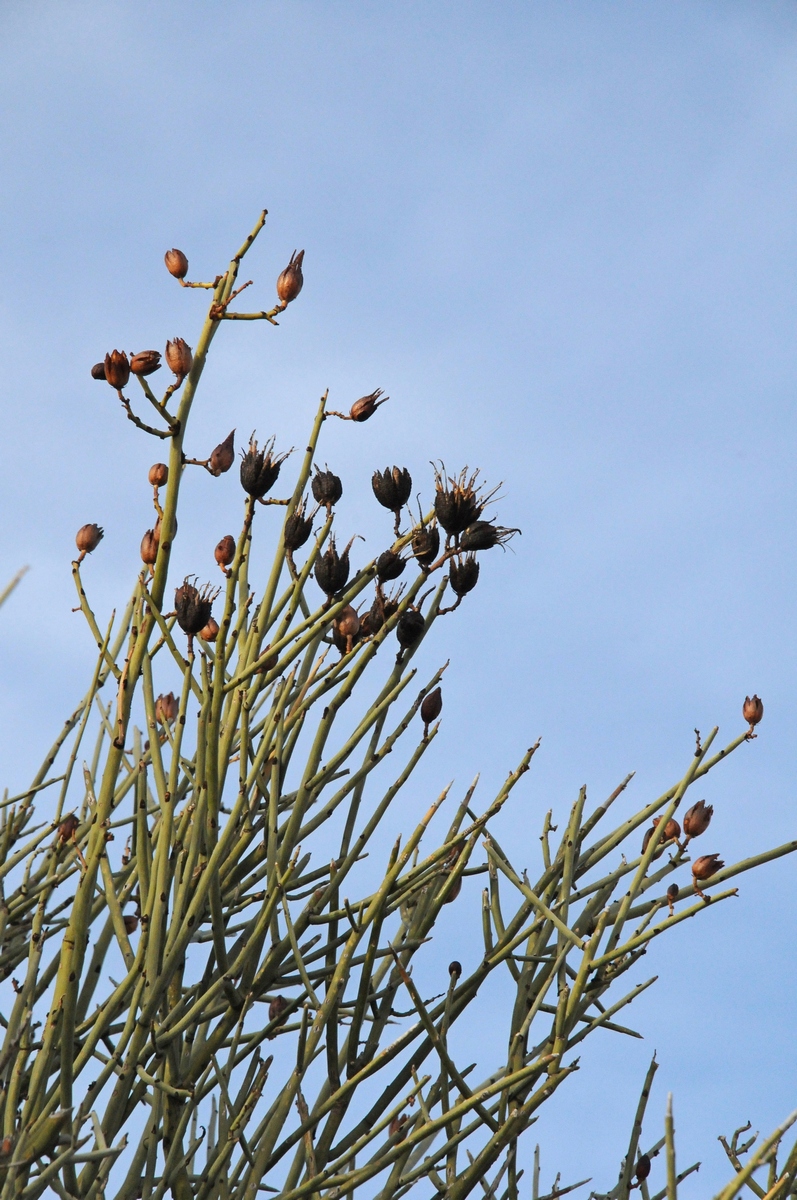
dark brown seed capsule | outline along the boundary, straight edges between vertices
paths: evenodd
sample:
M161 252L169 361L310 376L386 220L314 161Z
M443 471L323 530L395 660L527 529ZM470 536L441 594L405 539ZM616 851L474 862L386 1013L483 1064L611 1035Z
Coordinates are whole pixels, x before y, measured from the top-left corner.
M277 995L270 1002L268 1013L269 1021L272 1022L279 1018L286 1008L288 1003L282 995Z
M726 865L717 854L710 854L699 857L692 865L693 885L694 891L704 899L708 899L701 890L699 883L711 878Z
M420 527L413 535L411 545L412 551L417 561L422 568L428 568L435 560L438 554L440 546L440 535L437 526Z
M452 589L458 597L462 597L473 589L478 582L480 566L474 555L470 554L457 560L451 560L449 567L449 582Z
M76 537L76 545L81 554L81 558L86 554L94 551L104 536L104 530L98 525L94 523L89 523L81 527L78 531Z
M219 625L213 617L210 617L205 626L199 631L199 637L206 642L211 642L216 640L219 632Z
M397 553L391 550L386 550L379 557L376 564L377 576L381 583L388 582L397 579L403 572L406 566L406 561Z
M159 543L159 528L151 529L146 531L142 539L140 547L140 554L142 562L147 565L152 566L155 564L157 558Z
M189 265L187 258L183 252L175 248L173 248L164 254L164 260L168 270L171 275L178 279L183 279L187 274Z
M384 601L380 594L377 594L369 611L365 614L361 620L361 636L364 638L374 636L381 629L385 622Z
M155 487L164 486L168 480L168 465L161 463L155 463L150 469L148 473L148 482Z
M128 935L132 934L137 930L139 922L138 918L134 915L130 914L123 917L125 929Z
M280 302L286 305L294 300L299 294L303 285L302 262L306 251L302 250L298 252L294 251L288 265L280 274L277 280L276 289Z
M209 585L205 585L201 591L187 580L175 591L175 607L178 623L183 631L190 636L197 634L206 626L211 615L212 599Z
M232 430L226 439L215 447L208 460L208 469L211 474L217 477L229 470L233 464L235 455L234 448L234 438L235 430Z
M357 612L351 605L347 605L333 622L333 636L337 647L342 654L350 653L360 633L361 623Z
M166 362L173 374L179 378L183 378L189 374L192 366L193 360L191 347L180 337L173 340L167 341L165 351Z
M130 372L139 376L147 376L160 369L161 364L160 360L161 356L159 352L152 350L136 353L130 360Z
M751 729L760 722L763 716L763 703L757 695L753 695L753 697L746 696L743 706L743 714L744 720L750 724Z
M450 975L456 978L462 975L462 964L457 960L453 960L449 965L448 970Z
M323 472L316 466L316 472L311 484L312 493L317 503L325 505L328 509L341 499L343 493L342 480L327 468Z
M355 421L362 422L370 418L379 406L387 401L389 397L383 395L383 389L376 389L373 393L362 397L355 401L350 410L350 418Z
M128 384L130 373L130 366L126 353L114 350L106 355L104 365L106 381L117 390L123 389Z
M467 551L487 550L497 545L504 545L516 533L520 533L519 529L499 527L490 522L482 521L477 521L465 530L459 542L460 549Z
M253 435L247 452L243 455L240 471L241 485L248 494L261 500L273 487L279 475L281 466L288 454L273 455L274 437L266 443L262 451L258 451L258 445Z
M313 516L305 517L305 503L303 499L291 515L286 519L283 532L283 539L286 550L293 552L297 550L306 543L312 533Z
M427 726L437 719L441 712L443 704L441 687L438 687L426 695L421 705L420 714L425 726Z
M234 560L236 549L236 545L234 537L228 534L221 539L215 548L214 553L215 560L220 567L225 568L229 566Z
M709 826L714 810L712 805L707 805L705 800L700 800L687 811L683 819L683 830L689 839L702 835Z
M476 522L484 509L484 505L475 488L478 472L468 477L466 468L456 479L446 477L443 469L443 473L435 469L435 513L439 523L448 535L459 535Z
M63 844L70 840L73 836L79 825L79 820L75 814L70 814L63 819L58 826L58 839Z
M651 1168L651 1161L647 1154L642 1153L637 1161L635 1171L635 1175L638 1181L643 1181L649 1176Z
M674 911L674 904L678 899L680 890L678 884L672 884L667 888L666 897L670 913L672 915Z
M396 467L386 468L383 472L375 471L372 477L372 487L375 497L382 506L395 513L399 511L408 501L411 493L412 483L411 476L407 469Z
M326 552L315 561L315 578L321 589L330 597L344 588L348 578L350 569L349 558L349 547L342 554L338 554L334 537L332 537Z
M103 361L94 365L91 369L91 377L96 380L106 381L105 364Z
M173 723L177 717L179 709L179 704L173 692L169 692L158 696L155 703L155 715L156 719L160 724Z
M413 609L407 609L399 619L396 628L396 635L402 650L407 649L416 644L424 632L425 622L422 614Z

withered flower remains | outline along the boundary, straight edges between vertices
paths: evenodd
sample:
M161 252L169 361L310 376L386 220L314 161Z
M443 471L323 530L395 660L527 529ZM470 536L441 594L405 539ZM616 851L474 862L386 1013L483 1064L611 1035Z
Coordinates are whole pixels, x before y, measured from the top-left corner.
M444 466L442 472L435 469L435 514L440 525L449 536L458 536L479 520L485 504L475 489L478 471L467 477L467 468L463 470L457 478L446 478Z
M440 534L436 525L422 526L414 532L411 544L412 551L420 566L425 569L432 565L439 552L440 546Z
M305 517L305 502L303 498L291 514L286 519L283 532L283 538L285 547L288 552L293 553L306 543L312 531L313 515Z
M330 540L328 547L324 554L318 557L315 564L315 578L321 589L330 597L344 588L348 579L350 568L349 557L350 543L342 553L338 555L334 535Z
M415 645L423 633L425 626L425 621L421 613L414 609L407 609L399 619L396 628L396 635L402 650L410 648Z
M175 592L175 609L179 626L189 637L200 633L207 624L211 616L213 597L209 583L199 590L186 579L180 587Z
M387 401L389 397L383 395L383 389L377 389L368 395L362 397L355 401L350 410L350 419L360 423L370 418L379 406Z
M519 533L520 529L499 527L490 522L478 520L467 528L460 539L459 546L463 551L471 551L486 550L498 545L503 546L515 533Z
M409 471L405 468L394 467L386 468L383 472L375 471L372 477L372 487L375 497L382 506L395 513L399 512L409 499L411 493L412 481Z
M453 558L449 564L449 582L452 589L457 596L462 597L472 590L478 582L480 566L473 553L455 560Z
M280 302L286 305L295 299L299 294L303 285L302 263L305 251L301 249L298 253L294 250L288 265L280 274L277 280L276 289Z
M105 356L104 367L106 381L117 390L123 389L128 384L130 373L130 365L126 354L115 349Z
M140 376L146 376L151 374L160 369L161 363L161 354L154 350L150 350L137 353L130 360L130 371L134 374Z
M341 499L343 492L342 480L327 468L323 472L316 466L316 472L311 484L312 494L317 502L326 506L328 511Z
M243 454L240 471L240 480L245 491L251 496L261 500L271 490L279 475L281 466L289 454L273 455L274 439L273 437L266 443L262 451L258 451L258 446L253 434L247 453Z
M193 360L191 347L182 338L166 341L165 356L168 366L175 376L181 379L188 375L191 369Z
M380 583L387 582L397 579L403 572L406 566L406 561L397 553L391 550L386 550L381 554L377 560L376 567L377 576Z
M207 466L210 473L216 477L228 471L234 462L234 438L235 430L232 430L226 439L215 447L208 460Z
M707 805L705 800L700 800L687 811L683 818L683 829L688 840L703 834L710 824L714 809L712 805Z

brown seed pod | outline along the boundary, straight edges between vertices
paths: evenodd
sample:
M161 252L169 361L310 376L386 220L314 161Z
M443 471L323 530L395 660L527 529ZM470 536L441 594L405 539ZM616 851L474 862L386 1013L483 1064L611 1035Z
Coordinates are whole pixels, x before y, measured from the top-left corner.
M449 965L448 969L450 976L457 978L461 976L462 972L462 964L457 960L453 960Z
M333 622L333 634L337 646L343 655L351 652L360 632L360 619L355 609L351 605L347 605Z
M279 475L281 466L290 452L279 455L273 455L274 441L273 437L265 444L262 451L258 450L258 444L253 434L248 449L242 458L240 470L241 485L247 494L261 500L273 487Z
M219 632L219 625L213 617L210 617L207 623L200 631L198 636L205 642L211 642L216 640Z
M326 467L323 472L316 466L316 472L311 484L312 493L317 503L325 505L329 511L341 498L343 493L342 480Z
M167 341L165 351L166 362L173 374L180 379L188 375L192 367L193 359L191 347L181 338Z
M79 819L74 813L66 816L59 824L57 832L59 841L64 844L74 836L75 832L79 826Z
M381 554L377 560L376 567L376 572L380 583L388 582L397 579L403 572L406 566L406 561L397 553L392 550L388 549Z
M169 692L158 696L155 702L155 716L157 721L162 724L172 723L176 720L179 710L179 704L173 692Z
M126 932L129 935L133 933L137 930L139 923L139 918L131 914L129 915L124 915L123 919Z
M99 544L104 535L104 530L98 524L90 523L82 526L78 531L76 537L76 545L80 553L79 561L82 561L86 554L93 552Z
M156 522L156 528L147 530L142 538L140 548L140 554L142 562L149 566L154 566L156 561L158 552L160 531L158 525L160 524Z
M409 1119L408 1115L405 1113L396 1116L392 1120L389 1126L389 1137L395 1137L397 1141L403 1140L406 1136L406 1125Z
M313 521L312 515L305 517L305 502L303 498L297 505L294 511L286 519L283 531L283 540L286 551L292 553L305 544L311 534Z
M371 417L378 407L390 398L387 396L383 396L383 389L377 389L372 393L362 397L355 401L350 410L350 418L357 422L363 422Z
M175 248L171 248L164 256L165 265L172 276L180 280L184 279L187 274L189 265L187 258L183 252Z
M328 547L324 554L317 558L315 564L315 578L320 588L330 597L344 588L348 578L350 569L349 556L349 546L340 554L338 553L334 537L331 537Z
M468 477L466 467L456 479L447 477L443 466L442 471L435 468L435 514L439 523L448 535L455 536L462 533L470 526L477 522L485 506L485 501L479 495L475 485L478 477L478 470Z
M271 1001L269 1005L268 1014L269 1021L272 1022L280 1017L288 1005L287 1000L281 995L276 995Z
M377 471L372 474L372 487L375 497L382 506L395 513L399 512L409 499L411 493L412 481L409 471L405 468L394 467L387 468L382 472Z
M456 560L451 560L449 564L449 583L455 594L460 598L473 590L478 581L480 565L472 553Z
M438 555L440 544L440 536L438 528L433 526L421 526L414 532L411 543L411 549L419 565L424 569L430 567Z
M674 903L677 901L680 891L678 884L672 884L667 888L666 897L669 909L670 915L673 915L674 911Z
M160 369L161 363L161 354L154 350L150 350L137 353L130 358L130 372L139 376L147 376Z
M216 477L228 471L233 464L235 455L234 446L234 438L235 430L233 429L224 441L216 446L209 457L207 466L210 473Z
M150 468L148 474L148 480L151 485L155 487L164 486L168 480L168 466L163 463L155 463Z
M683 829L687 840L701 835L709 826L714 810L712 805L707 805L705 800L700 800L687 811L683 818Z
M459 545L463 551L473 551L486 550L498 545L502 546L513 537L515 533L520 533L520 529L499 527L490 522L479 520L466 528L461 537Z
M441 713L443 704L441 688L439 686L426 695L421 705L420 712L421 718L424 723L424 738L427 734L429 725L437 719Z
M636 1179L641 1182L649 1176L651 1168L651 1161L647 1154L642 1153L637 1161L635 1172Z
M96 380L101 381L106 381L105 364L103 361L92 366L91 371L91 377Z
M211 608L214 596L211 592L210 585L205 585L200 591L186 579L182 585L175 591L175 607L178 623L183 631L190 637L199 633L207 624L211 616Z
M217 563L223 570L233 562L236 551L236 543L234 538L230 533L221 539L216 546L214 552L214 556Z
M754 694L753 697L746 696L743 706L743 719L749 723L751 733L755 725L760 722L763 716L764 708L763 703L759 697Z
M305 250L294 251L288 265L280 274L277 279L276 288L279 299L282 304L286 305L294 300L302 290L303 282L302 266Z
M694 891L704 899L708 899L701 890L698 882L710 879L725 866L724 861L720 859L718 854L710 854L699 857L692 865L693 885Z
M123 389L128 384L130 373L130 365L126 354L115 349L111 353L106 354L104 365L106 381L117 390Z
M421 613L413 609L407 609L399 619L396 628L396 635L402 650L408 649L415 645L424 632L425 622Z

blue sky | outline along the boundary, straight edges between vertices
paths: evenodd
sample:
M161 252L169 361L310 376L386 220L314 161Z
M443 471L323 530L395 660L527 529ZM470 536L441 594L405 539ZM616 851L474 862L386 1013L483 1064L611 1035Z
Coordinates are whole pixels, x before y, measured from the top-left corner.
M543 745L504 825L533 869L544 809L563 815L584 781L596 803L631 769L638 771L627 804L640 805L684 773L698 727L731 740L746 692L758 691L767 706L760 737L737 754L701 791L717 808L710 845L730 860L794 837L795 756L794 347L797 151L797 7L785 2L336 3L103 3L4 5L0 14L0 245L5 281L0 304L4 461L0 481L3 578L25 562L32 568L3 614L0 674L1 783L23 788L92 667L92 641L71 610L73 533L85 520L103 523L107 537L86 572L98 611L124 603L150 510L141 481L153 452L87 371L109 348L161 347L167 336L195 340L206 297L177 290L161 264L164 249L183 247L198 278L220 271L264 205L271 216L248 266L257 306L271 302L274 279L294 247L306 248L304 292L278 329L227 324L215 346L192 429L197 453L210 449L232 426L300 445L318 396L328 386L336 408L381 385L392 399L366 427L329 429L324 455L345 480L342 519L376 549L382 526L367 484L373 468L404 462L429 493L433 457L504 483L499 516L524 534L484 564L480 585L442 632L429 669L450 655L443 731L418 786L436 792L451 776L465 784L479 768L493 788L538 734ZM585 1053L582 1072L539 1125L545 1165L611 1184L646 1063L655 1046L661 1063L651 1113L673 1089L683 1157L707 1164L686 1197L701 1195L726 1176L716 1136L747 1120L769 1130L794 1107L795 866L788 859L742 881L740 899L688 926L647 957L660 976L635 1013L646 1042L606 1040ZM181 520L177 569L191 569L201 549L237 524L239 492L195 478Z

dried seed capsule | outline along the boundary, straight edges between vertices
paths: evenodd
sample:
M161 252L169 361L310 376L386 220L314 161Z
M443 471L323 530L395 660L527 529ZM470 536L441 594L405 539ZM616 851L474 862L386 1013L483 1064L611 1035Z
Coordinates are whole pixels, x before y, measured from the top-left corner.
M413 535L411 545L412 551L417 561L422 568L428 568L434 561L439 553L440 545L440 535L437 526L419 527Z
M680 890L678 884L672 884L667 888L666 897L669 909L670 915L673 915L674 909L674 904L678 899Z
M479 496L475 487L478 471L468 478L465 468L457 479L446 478L445 474L435 469L435 513L439 523L448 535L454 536L463 533L465 529L477 522L484 508L484 503Z
M282 995L277 995L270 1002L268 1013L269 1021L272 1022L279 1018L286 1008L288 1003Z
M333 636L337 647L342 654L351 652L360 632L361 624L359 616L353 606L347 605L333 622Z
M243 455L240 471L240 478L242 486L247 494L261 500L271 489L279 476L281 465L289 455L285 454L273 456L274 437L265 444L263 450L259 452L257 441L252 436L247 452Z
M74 813L66 816L60 823L57 831L59 840L63 845L73 837L79 825L79 819Z
M473 589L478 582L480 566L474 555L470 554L457 560L452 560L449 565L449 582L452 589L458 597L462 597Z
M688 839L701 835L709 826L714 810L712 805L707 805L705 800L700 800L687 811L683 818L683 829Z
M385 621L384 600L378 593L369 611L365 614L361 620L361 636L364 638L374 636L381 629Z
M216 640L219 632L219 625L213 617L210 617L205 626L199 631L199 637L206 642L211 642Z
M115 349L110 354L106 354L104 365L106 381L117 390L123 389L128 384L130 373L130 365L126 354Z
M754 726L760 722L763 716L763 703L757 695L753 695L753 697L746 696L743 706L743 714L744 720L748 722L752 730Z
M383 472L375 471L372 477L372 487L375 497L382 506L395 513L399 511L407 502L411 494L412 482L410 474L407 469L396 467L386 468Z
M350 410L350 418L355 421L362 422L370 418L379 406L387 401L389 397L383 395L383 389L376 389L373 393L362 397L355 401Z
M80 552L81 560L86 554L94 551L104 536L104 529L95 523L89 523L82 526L78 531L75 539L77 548Z
M197 634L206 626L211 615L211 610L213 599L210 593L210 586L206 584L201 591L186 580L175 592L175 607L178 623L183 631L190 636Z
M280 302L286 305L295 299L301 291L303 284L302 264L305 252L303 250L298 252L294 251L288 265L280 274L277 279L276 288Z
M316 473L311 484L312 494L317 502L326 506L328 510L341 499L343 493L342 480L327 468L323 472L316 466Z
M720 859L718 854L710 854L699 857L692 865L693 885L694 891L704 899L706 899L698 883L710 879L725 866L724 861Z
M236 550L236 545L234 537L228 534L221 539L215 548L214 553L215 560L220 567L225 568L233 562Z
M91 371L91 377L96 380L106 381L105 364L103 361L92 366Z
M208 471L216 477L228 471L234 462L234 438L235 430L233 429L225 440L214 448L208 460Z
M417 643L424 631L425 622L421 613L413 609L407 609L399 619L396 628L396 635L402 650L410 648Z
M426 728L438 718L442 710L443 705L441 688L439 686L435 689L426 695L421 705L420 714Z
M173 248L164 255L165 264L170 274L174 277L181 280L187 275L189 265L187 258L183 252L175 248Z
M450 975L456 978L460 977L462 973L462 964L457 960L453 960L449 965L448 970Z
M392 1120L389 1127L389 1137L397 1137L397 1141L403 1140L406 1136L406 1125L408 1121L408 1115L405 1113L395 1116Z
M312 533L313 516L305 517L305 502L303 498L293 512L286 519L283 531L283 539L286 550L292 553L306 543Z
M130 371L134 374L140 376L147 376L160 369L161 363L160 361L161 357L160 353L154 350L150 350L134 354L130 360Z
M636 1179L640 1182L644 1180L649 1176L651 1168L651 1161L647 1154L642 1153L639 1158L636 1165L635 1172Z
M129 935L133 933L137 930L139 922L138 918L134 915L130 914L131 915L124 915L123 919L126 932Z
M179 704L173 692L169 692L158 696L155 703L155 716L157 721L162 724L172 723L176 720L179 710Z
M499 527L490 522L484 521L477 521L465 530L459 542L460 549L464 551L473 551L489 549L497 545L504 545L515 533L519 533L520 529Z
M333 536L325 553L317 558L315 565L315 578L321 589L330 597L344 588L348 579L350 569L349 558L349 546L342 554L338 554Z
M378 557L376 565L377 576L381 584L387 582L397 579L403 572L406 566L406 561L397 553L391 550L386 550Z
M140 552L142 562L147 565L152 566L155 564L157 558L159 542L159 529L150 529L146 531L141 541Z
M181 337L166 342L165 355L167 364L174 375L181 379L188 375L192 367L193 359L191 347Z
M155 487L164 486L168 480L168 465L161 463L153 464L148 473L148 482Z

